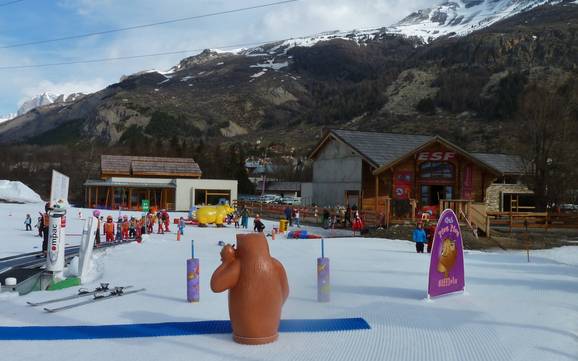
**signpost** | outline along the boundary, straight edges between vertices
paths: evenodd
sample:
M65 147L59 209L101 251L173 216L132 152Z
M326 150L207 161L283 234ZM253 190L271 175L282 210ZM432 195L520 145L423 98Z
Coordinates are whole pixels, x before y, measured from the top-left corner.
M55 279L60 280L64 279L63 275L65 259L65 243L66 209L68 206L68 199L69 177L53 170L52 177L50 201L50 209L48 213L49 217L49 240L47 256L47 270L52 272Z
M435 297L464 290L465 284L463 248L462 236L457 217L451 209L445 209L441 215L435 230L432 253L430 263L428 293L428 298Z

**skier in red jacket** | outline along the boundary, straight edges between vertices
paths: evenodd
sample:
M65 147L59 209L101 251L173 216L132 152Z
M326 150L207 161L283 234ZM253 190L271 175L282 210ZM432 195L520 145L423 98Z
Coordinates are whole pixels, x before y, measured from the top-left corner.
M114 242L115 238L115 224L113 223L113 219L110 215L107 217L107 221L103 226L103 230L105 234L106 238L106 242Z

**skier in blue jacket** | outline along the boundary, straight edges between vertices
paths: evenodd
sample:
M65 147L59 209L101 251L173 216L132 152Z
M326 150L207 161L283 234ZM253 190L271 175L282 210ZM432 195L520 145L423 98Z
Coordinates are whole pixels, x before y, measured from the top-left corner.
M416 229L414 229L412 236L413 241L416 243L416 252L419 253L423 253L424 251L424 245L427 241L427 239L425 231L421 222L419 224L418 222Z

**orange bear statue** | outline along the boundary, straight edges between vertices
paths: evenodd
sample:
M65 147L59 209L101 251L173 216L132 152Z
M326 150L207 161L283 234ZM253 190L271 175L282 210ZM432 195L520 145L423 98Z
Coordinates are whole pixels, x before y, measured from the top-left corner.
M277 340L282 306L288 297L289 289L286 273L282 264L270 255L267 240L263 233L237 234L237 247L225 245L221 251L221 259L222 263L214 272L211 279L211 289L215 292L222 292L228 290L229 313L233 332L233 340L239 343L255 345L269 343Z

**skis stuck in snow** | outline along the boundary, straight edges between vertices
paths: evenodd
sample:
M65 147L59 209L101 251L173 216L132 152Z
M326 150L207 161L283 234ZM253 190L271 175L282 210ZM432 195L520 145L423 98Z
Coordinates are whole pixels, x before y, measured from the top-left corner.
M44 311L52 313L94 303L99 301L103 301L108 299L115 298L147 290L144 288L126 291L124 290L133 286L127 286L125 287L116 287L108 289L104 291L93 293L93 298L83 301L60 307L54 308L44 308Z

